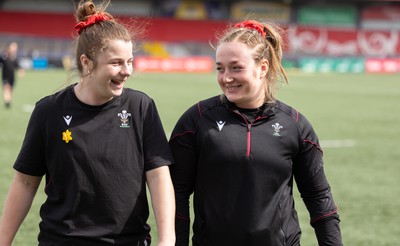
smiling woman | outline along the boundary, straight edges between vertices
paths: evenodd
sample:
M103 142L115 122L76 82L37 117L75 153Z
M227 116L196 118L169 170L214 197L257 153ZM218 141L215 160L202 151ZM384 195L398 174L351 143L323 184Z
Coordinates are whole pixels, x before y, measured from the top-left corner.
M105 9L110 2L105 2L97 8L91 0L82 0L79 4L76 13L77 23L74 28L78 31L76 53L79 82L39 100L34 107L22 147L14 165L15 173L3 210L0 228L0 245L10 246L29 209L42 179L45 176L45 187L47 198L41 208L38 239L40 245L135 245L142 246L151 244L150 227L146 222L149 216L149 209L146 191L146 183L151 194L151 200L157 227L159 245L171 246L175 243L174 220L175 207L174 194L168 166L172 163L172 157L156 106L152 99L143 92L123 87L132 72L134 42L129 28L117 22Z
M170 168L176 196L176 232L178 246L187 246L189 242L190 228L189 197L193 192L194 202L193 245L227 245L234 246L245 245L249 246L278 245L296 246L300 244L301 231L293 196L293 186L295 181L310 215L319 245L342 245L339 217L323 168L322 152L317 135L308 120L300 112L275 98L277 79L287 80L282 64L282 39L278 28L271 24L248 20L230 27L220 38L216 48L217 81L222 91L222 95L218 95L201 101L186 110L176 124L171 135L170 144L175 162Z

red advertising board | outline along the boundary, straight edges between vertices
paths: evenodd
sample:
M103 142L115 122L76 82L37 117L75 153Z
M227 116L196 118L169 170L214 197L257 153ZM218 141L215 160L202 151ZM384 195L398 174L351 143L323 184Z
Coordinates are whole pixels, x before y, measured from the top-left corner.
M193 57L171 58L161 58L142 56L138 56L140 57L135 57L134 62L134 66L136 71L145 72L210 72L214 69L212 57Z
M367 59L365 63L365 71L369 73L400 73L400 58L396 59Z
M400 55L400 30L382 31L362 30L339 28L310 27L300 26L290 26L287 31L288 52L299 55L348 56L381 57L391 57Z
M325 56L352 56L375 57L396 57L400 56L400 29L386 29L372 30L351 28L323 27L299 25L292 25L285 27L287 30L284 37L287 42L285 49L285 54L289 53L298 56L306 55ZM181 20L162 18L137 18L140 22L147 23L144 40L150 41L171 42L197 42L208 43L215 40L216 34L225 28L229 23L228 21L188 20ZM75 23L73 16L69 14L39 13L26 13L18 12L0 11L0 33L22 35L38 37L72 38L74 35L73 27ZM130 17L121 17L121 21L129 21ZM29 25L26 24L29 19Z
M215 41L216 33L222 31L228 25L229 21L199 20L180 20L169 18L154 18L136 17L133 19L146 29L144 35L143 39L154 41L174 42L191 41L204 42ZM47 13L0 11L0 33L19 34L30 36L45 37L71 38L76 34L74 29L75 21L73 14L55 13ZM128 23L132 22L132 17L128 16L116 16L120 21ZM26 24L28 20L29 25Z

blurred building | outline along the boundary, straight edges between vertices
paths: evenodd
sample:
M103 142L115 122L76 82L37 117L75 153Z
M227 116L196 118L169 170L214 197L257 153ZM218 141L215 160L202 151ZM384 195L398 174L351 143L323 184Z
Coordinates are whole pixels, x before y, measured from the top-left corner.
M175 57L213 56L214 52L209 45L215 40L215 35L233 22L249 18L278 23L285 29L285 61L287 66L302 66L309 67L320 65L322 60L328 63L337 63L337 58L353 64L359 70L359 61L366 59L387 59L400 57L400 2L396 1L326 0L272 0L268 1L212 0L201 1L189 0L112 0L108 11L118 18L128 21L133 17L147 23L146 36L141 38L142 46L139 55L164 58ZM66 57L73 57L73 39L75 35L73 28L75 21L73 16L74 6L78 1L56 0L0 0L0 50L11 40L16 40L20 45L19 53L28 59L47 58L49 66L61 66ZM339 67L345 65L335 64Z

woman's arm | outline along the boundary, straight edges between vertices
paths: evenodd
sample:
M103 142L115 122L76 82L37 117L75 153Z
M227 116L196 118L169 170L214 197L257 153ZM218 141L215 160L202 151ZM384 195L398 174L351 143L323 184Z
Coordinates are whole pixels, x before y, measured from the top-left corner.
M146 172L146 176L147 182L150 192L152 203L154 213L157 225L158 233L158 246L165 246L169 245L171 246L175 245L175 227L174 223L175 217L175 199L173 187L170 175L168 166L161 166L163 167L156 168Z
M11 184L10 189L5 202L2 212L2 216L0 224L0 246L10 246L19 228L26 216L31 206L36 193L41 181L41 177L27 175L17 171Z

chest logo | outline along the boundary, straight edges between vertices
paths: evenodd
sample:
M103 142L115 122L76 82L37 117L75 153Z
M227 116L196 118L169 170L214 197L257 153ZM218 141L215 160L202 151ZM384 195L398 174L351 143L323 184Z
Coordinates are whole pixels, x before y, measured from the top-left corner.
M219 129L220 132L224 126L226 122L224 121L216 121L218 129Z
M284 127L282 126L278 123L276 123L272 125L272 127L274 130L274 131L273 135L276 136L281 136L280 134L280 130Z
M129 117L131 117L131 113L128 113L127 110L122 110L122 112L117 114L120 119L120 124L121 122L120 127L123 128L129 128Z
M64 116L63 116L65 123L69 126L72 119L72 116L68 115Z

